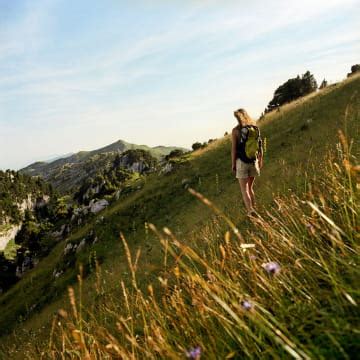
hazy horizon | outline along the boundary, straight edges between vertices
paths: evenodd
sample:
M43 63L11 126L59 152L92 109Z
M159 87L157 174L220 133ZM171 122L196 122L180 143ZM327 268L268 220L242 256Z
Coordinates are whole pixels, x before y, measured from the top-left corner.
M18 169L36 161L84 150L95 150L120 139L137 144L191 147L192 143L220 137L234 126L233 109L245 107L253 117L257 118L271 99L276 88L288 79L309 70L320 84L324 77L330 82L341 81L360 58L359 0L304 1L290 6L283 0L273 1L269 7L262 1L243 2L195 1L166 3L162 1L115 2L108 0L101 2L79 0L73 3L63 0L41 0L35 3L27 0L12 2L0 1L0 169Z

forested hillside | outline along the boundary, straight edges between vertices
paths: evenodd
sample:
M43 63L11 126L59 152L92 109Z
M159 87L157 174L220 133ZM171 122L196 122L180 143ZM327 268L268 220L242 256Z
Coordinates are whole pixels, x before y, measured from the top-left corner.
M18 224L21 220L25 210L31 201L35 203L38 198L46 195L50 195L52 191L51 186L39 178L35 178L16 171L0 171L0 225L3 225L7 223L11 223Z
M99 149L91 151L82 151L65 158L61 158L49 163L45 162L37 162L22 169L21 172L32 176L39 176L53 185L55 189L64 194L73 192L78 190L84 180L95 176L97 172L101 172L109 168L114 161L115 157L128 151L132 152L137 151L145 152L158 161L166 156L172 151L181 148L173 147L158 146L153 148L143 145L137 145L126 142L120 139L119 141Z

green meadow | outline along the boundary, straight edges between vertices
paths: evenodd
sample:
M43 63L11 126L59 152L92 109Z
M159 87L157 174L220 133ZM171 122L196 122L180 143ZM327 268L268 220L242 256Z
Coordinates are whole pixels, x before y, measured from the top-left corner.
M260 176L255 183L259 216L250 219L245 215L238 183L231 172L230 139L228 135L181 159L170 174L155 173L132 181L139 190L124 195L67 239L67 243L78 243L91 232L98 240L76 254L71 268L64 266L64 242L59 242L49 255L7 292L0 296L0 359L183 359L196 350L203 359L278 358L313 359L354 358L360 349L359 306L359 165L360 76L354 76L341 83L333 85L267 114L259 123L262 136L266 141L265 163ZM54 277L54 270L63 270L59 277Z

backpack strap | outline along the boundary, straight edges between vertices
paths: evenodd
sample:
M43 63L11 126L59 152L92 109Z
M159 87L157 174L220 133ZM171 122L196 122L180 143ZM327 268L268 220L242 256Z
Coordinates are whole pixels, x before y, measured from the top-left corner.
M262 151L263 153L263 142L261 137L260 130L257 126L255 126L257 130L258 134L258 147L261 153Z

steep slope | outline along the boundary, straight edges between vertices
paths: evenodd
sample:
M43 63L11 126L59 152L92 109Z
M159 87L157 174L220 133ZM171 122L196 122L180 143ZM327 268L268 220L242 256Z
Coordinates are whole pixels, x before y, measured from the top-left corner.
M67 244L79 243L91 234L95 234L97 241L87 242L82 252L72 253L72 266L67 268L64 253L65 243L60 243L44 261L12 289L0 298L1 310L0 327L10 329L20 325L24 330L24 338L20 337L16 341L28 340L30 330L38 329L37 337L47 336L51 314L59 307L67 307L65 290L67 285L75 280L79 263L84 264L84 273L89 278L84 284L84 304L93 296L89 289L94 276L91 272L94 266L94 257L101 262L108 291L118 286L118 275L127 276L126 256L118 238L120 230L124 234L133 253L140 246L144 252L137 265L141 270L138 275L140 286L156 280L162 267L162 254L157 237L150 233L145 223L152 222L159 228L166 226L172 229L182 241L194 239L193 233L203 225L213 220L212 213L185 190L189 185L214 201L241 230L249 227L242 208L238 186L230 171L230 138L225 137L194 154L169 175L150 174L140 191L126 195L88 224L67 239ZM272 204L273 194L281 192L285 194L302 193L306 185L306 179L315 173L321 175L325 151L332 148L335 152L339 128L352 139L353 153L359 155L359 150L360 78L356 77L294 103L282 107L280 111L268 114L260 123L262 134L266 139L267 147L266 160L261 176L257 181L257 191L260 211ZM2 344L8 344L15 339L3 337ZM53 276L54 270L62 270L62 275L57 278ZM18 325L19 318L28 320ZM46 331L40 329L44 325Z
M66 157L61 158L51 162L36 162L20 170L22 173L33 176L39 176L50 183L59 191L63 193L73 191L76 187L80 185L85 178L94 174L97 170L105 167L114 158L116 154L126 152L124 151L138 149L148 151L153 156L159 160L175 149L182 149L175 147L164 147L160 146L152 148L145 145L138 145L129 143L119 139L118 141L104 147L91 151L81 151Z

